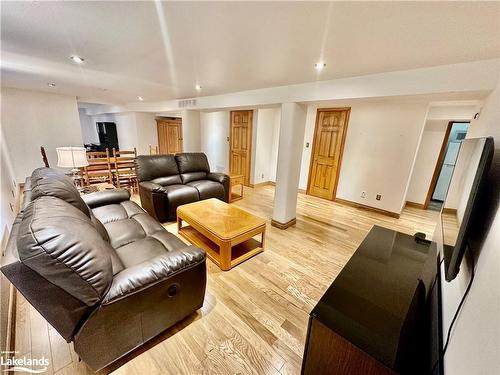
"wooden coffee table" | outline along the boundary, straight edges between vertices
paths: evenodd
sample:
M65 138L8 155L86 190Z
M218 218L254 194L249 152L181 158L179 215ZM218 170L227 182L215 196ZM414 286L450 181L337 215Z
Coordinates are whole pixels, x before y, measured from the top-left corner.
M177 216L178 232L192 243L206 251L208 257L223 270L228 270L240 263L263 251L264 247L266 224L266 220L233 206L214 198L177 207ZM257 241L252 237L261 234L261 241ZM181 226L184 220L189 226Z

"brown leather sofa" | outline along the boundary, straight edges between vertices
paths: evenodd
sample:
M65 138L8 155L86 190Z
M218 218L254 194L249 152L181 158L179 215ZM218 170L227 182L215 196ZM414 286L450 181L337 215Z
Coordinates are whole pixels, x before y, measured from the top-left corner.
M81 197L69 177L47 168L36 169L27 181L24 207L14 224L7 248L7 263L0 269L23 295L68 342L73 341L76 353L94 370L101 369L181 320L202 306L206 287L205 251L193 246L187 246L174 235L170 233L132 201L127 190L118 189L89 194Z
M204 153L180 153L175 155L159 155L151 156L141 155L136 158L136 172L139 182L139 190L142 207L151 215L161 222L176 220L176 210L178 206L197 201L212 198L217 198L229 203L230 191L229 176L221 173L211 173L207 158Z

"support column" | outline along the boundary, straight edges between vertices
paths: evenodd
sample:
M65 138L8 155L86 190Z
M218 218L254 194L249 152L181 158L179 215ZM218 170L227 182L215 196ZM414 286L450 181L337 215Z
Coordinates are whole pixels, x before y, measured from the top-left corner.
M183 146L183 152L201 152L201 139L200 116L200 112L195 110L184 110L181 112L182 120Z
M279 137L278 156L276 180L276 186L274 200L273 218L271 224L276 227L281 229L285 229L295 224L296 220L296 210L301 162L304 138L306 117L306 111L304 107L296 103L283 103L281 109L281 117Z

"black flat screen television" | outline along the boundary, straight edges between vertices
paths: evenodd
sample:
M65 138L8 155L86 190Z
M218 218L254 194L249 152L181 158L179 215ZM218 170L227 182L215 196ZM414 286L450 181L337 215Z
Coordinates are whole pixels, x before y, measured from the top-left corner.
M474 224L481 220L482 212L480 193L483 189L485 179L490 167L494 152L494 142L492 137L466 139L462 141L449 187L440 215L440 221L436 231L438 248L444 258L445 278L449 282L457 276L467 247L472 245L470 239Z

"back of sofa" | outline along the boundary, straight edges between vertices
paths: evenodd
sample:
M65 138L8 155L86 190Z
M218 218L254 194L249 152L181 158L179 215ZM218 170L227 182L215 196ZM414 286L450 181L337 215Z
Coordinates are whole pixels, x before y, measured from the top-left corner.
M96 228L89 209L68 177L52 170L44 168L33 171L30 190L31 202L25 206L20 222L16 223L16 227L9 242L16 247L18 260L2 267L2 271L16 287L65 339L71 340L81 322L100 302L111 285L113 275L111 257L113 250Z
M136 172L139 182L148 181L164 186L176 184L182 184L179 172L175 158L173 155L139 155L136 159Z
M204 153L180 153L175 155L175 159L177 163L178 168L181 175L182 182L185 184L192 181L205 179L207 174L210 173L210 169L207 157Z

